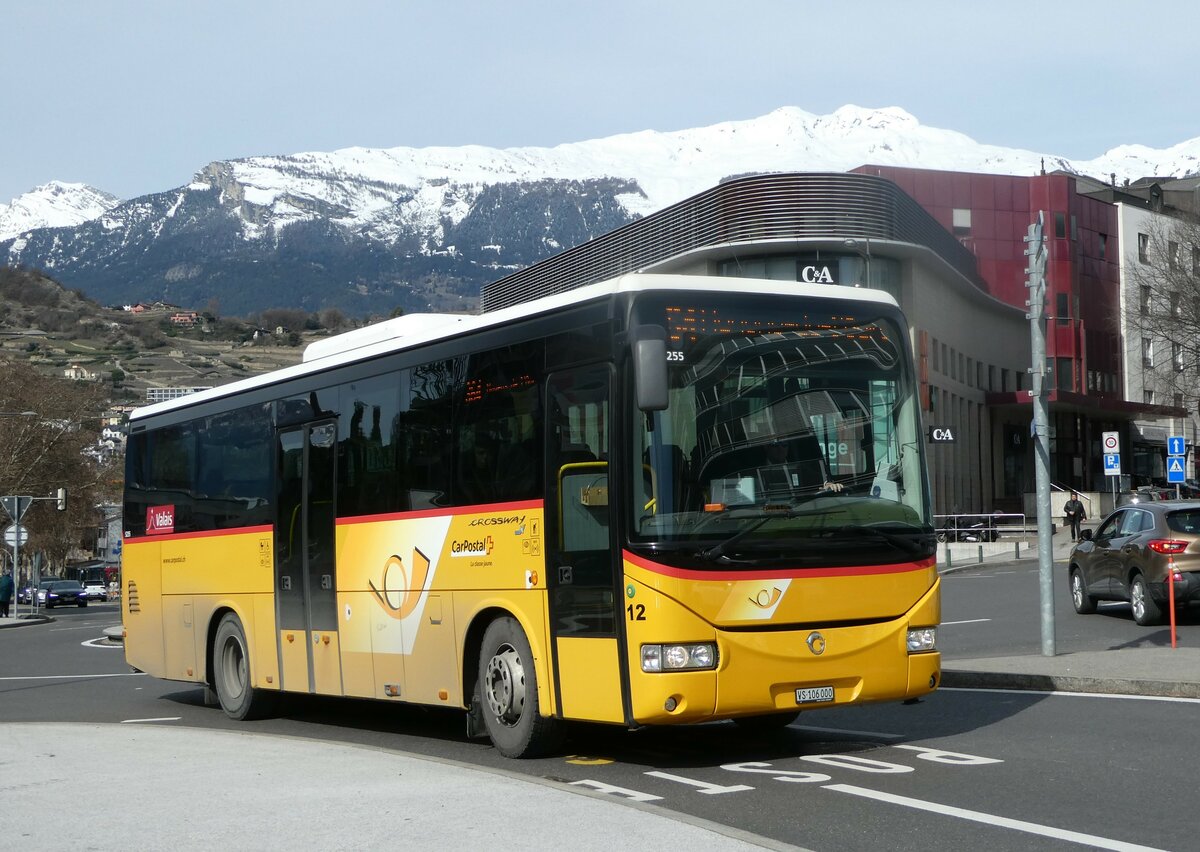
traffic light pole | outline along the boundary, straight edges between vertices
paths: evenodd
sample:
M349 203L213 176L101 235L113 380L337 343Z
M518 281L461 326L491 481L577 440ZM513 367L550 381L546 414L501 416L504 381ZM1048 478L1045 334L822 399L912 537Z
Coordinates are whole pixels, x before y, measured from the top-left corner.
M1054 611L1052 528L1050 502L1049 425L1046 379L1046 320L1045 315L1046 285L1045 274L1047 257L1043 229L1043 213L1039 211L1037 221L1030 225L1025 240L1029 245L1024 253L1029 257L1027 286L1029 293L1027 317L1031 324L1031 394L1033 406L1033 421L1036 492L1042 654L1053 657L1056 653Z
M40 497L11 495L0 497L0 504L12 519L13 538L12 536L14 599L12 603L12 617L16 619L19 605L17 601L21 534L25 531L20 522L35 500L55 500L58 511L64 511L66 507L66 489L60 487L54 496ZM30 579L30 603L31 613L36 612L38 606L37 591L31 572Z

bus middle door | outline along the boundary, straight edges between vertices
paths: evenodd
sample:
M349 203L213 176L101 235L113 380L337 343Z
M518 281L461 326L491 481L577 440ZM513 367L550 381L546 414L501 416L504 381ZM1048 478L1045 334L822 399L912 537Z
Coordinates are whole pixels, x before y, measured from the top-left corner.
M279 469L275 554L276 610L279 635L281 687L287 691L340 695L342 690L337 623L335 537L336 447L336 421L326 420L278 431Z

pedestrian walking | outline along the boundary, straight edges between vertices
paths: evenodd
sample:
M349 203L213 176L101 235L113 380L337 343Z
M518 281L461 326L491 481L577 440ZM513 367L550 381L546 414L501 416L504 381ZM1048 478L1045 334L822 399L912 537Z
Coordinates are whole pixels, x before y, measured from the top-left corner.
M10 572L7 569L0 577L0 617L7 618L9 617L10 604L14 593L14 582Z
M1086 513L1083 505L1076 492L1072 491L1071 497L1064 505L1064 514L1065 520L1071 531L1072 542L1077 542L1079 539L1081 521L1086 520Z

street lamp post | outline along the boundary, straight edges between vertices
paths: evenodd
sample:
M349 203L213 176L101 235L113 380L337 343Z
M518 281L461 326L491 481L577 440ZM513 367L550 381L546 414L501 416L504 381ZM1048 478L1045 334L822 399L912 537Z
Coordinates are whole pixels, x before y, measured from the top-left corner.
M11 604L12 617L16 619L19 605L17 599L19 588L19 559L20 547L19 536L21 531L20 518L16 516L13 520L13 530L12 558L13 600ZM0 418L19 417L39 417L38 412L30 410L13 412L0 412ZM31 610L34 605L31 599ZM32 577L30 584L32 593Z
M871 257L869 237L864 235L865 250L859 250L859 241L854 238L847 238L843 240L843 244L848 248L856 252L863 259L865 267L865 279L862 286L871 287Z

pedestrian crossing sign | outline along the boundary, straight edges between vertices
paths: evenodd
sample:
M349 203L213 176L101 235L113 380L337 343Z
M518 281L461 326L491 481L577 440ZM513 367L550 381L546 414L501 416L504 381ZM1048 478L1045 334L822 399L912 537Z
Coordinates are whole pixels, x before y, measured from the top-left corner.
M1167 473L1167 479L1168 483L1183 483L1185 480L1185 468L1183 462L1183 457L1179 456L1168 456Z

